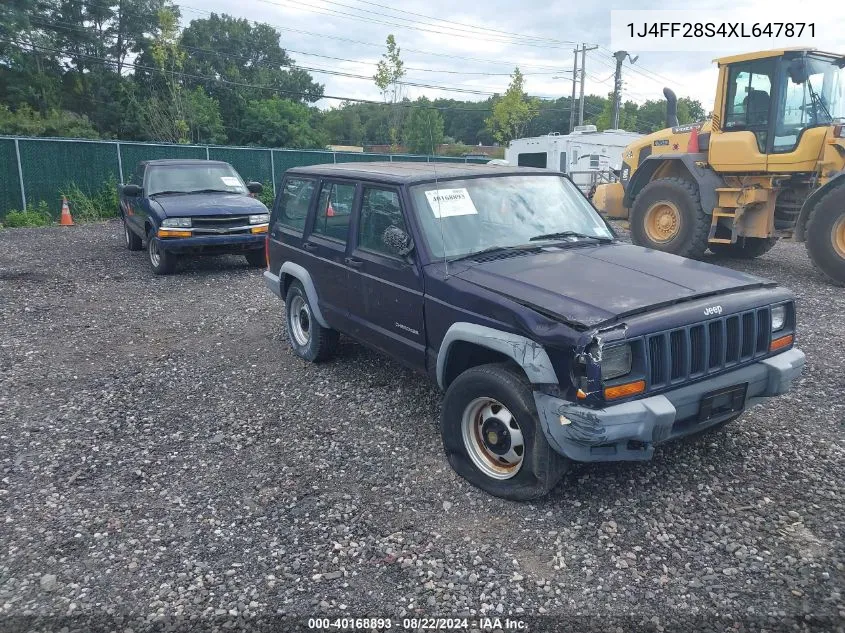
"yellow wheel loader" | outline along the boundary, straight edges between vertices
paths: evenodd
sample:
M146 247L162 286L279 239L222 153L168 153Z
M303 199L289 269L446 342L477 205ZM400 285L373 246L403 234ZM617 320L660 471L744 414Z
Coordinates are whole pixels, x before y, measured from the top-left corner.
M749 259L767 252L780 237L804 241L812 263L836 284L845 284L845 69L845 56L806 49L782 49L718 58L719 75L714 108L710 121L678 126L675 94L665 88L668 128L639 139L625 148L619 182L598 186L592 201L609 218L628 219L634 244L695 258L702 256L708 248L717 254Z

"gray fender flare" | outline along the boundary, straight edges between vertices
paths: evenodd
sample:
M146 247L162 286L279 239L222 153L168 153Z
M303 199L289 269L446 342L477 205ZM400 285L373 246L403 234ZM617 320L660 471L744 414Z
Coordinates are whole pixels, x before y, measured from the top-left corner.
M317 291L310 275L306 269L299 265L287 260L281 267L279 275L279 280L284 275L290 275L299 281L302 285L304 289L313 313L316 319L321 326L326 328L330 328L319 307Z
M450 326L442 341L438 352L436 372L438 385L445 391L445 373L450 347L454 342L463 341L479 345L504 354L513 359L524 370L531 384L557 384L558 380L546 350L537 342L522 336L467 322L456 322Z

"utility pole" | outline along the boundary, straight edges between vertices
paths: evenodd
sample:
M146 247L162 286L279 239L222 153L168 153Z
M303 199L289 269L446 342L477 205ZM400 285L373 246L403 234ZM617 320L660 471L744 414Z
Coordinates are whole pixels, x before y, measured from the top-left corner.
M576 90L578 67L578 58L579 48L576 46L574 53L572 77L572 93L570 105L570 110L569 133L572 133L575 123L575 108Z
M614 89L613 116L612 121L612 129L619 129L621 101L622 79L622 69L624 60L628 58L632 64L637 62L638 56L631 58L627 51L616 51L614 55L616 62Z
M585 84L586 66L586 55L587 51L599 48L598 46L594 46L587 48L586 43L582 43L581 53L582 53L580 88L579 125L583 125L584 117Z

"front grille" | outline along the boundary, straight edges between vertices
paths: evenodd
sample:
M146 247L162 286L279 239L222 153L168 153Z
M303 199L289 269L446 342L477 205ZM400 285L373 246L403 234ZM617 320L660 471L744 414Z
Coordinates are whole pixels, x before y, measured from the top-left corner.
M249 232L249 215L238 215L236 216L228 215L226 216L218 216L196 217L192 218L192 226L194 229L194 233L200 233L217 234L222 233L227 234L232 233Z
M646 337L646 348L647 374L649 378L649 389L660 388L681 383L745 363L768 352L770 335L770 317L768 307L721 317L705 322L653 334Z

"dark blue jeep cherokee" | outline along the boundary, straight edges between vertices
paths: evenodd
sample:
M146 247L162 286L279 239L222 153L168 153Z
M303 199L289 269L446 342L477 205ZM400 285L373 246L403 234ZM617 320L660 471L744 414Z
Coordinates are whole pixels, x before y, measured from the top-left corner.
M797 320L792 294L774 283L723 268L622 243L575 186L558 172L495 166L418 163L355 163L289 169L271 214L266 285L285 302L288 335L295 353L311 362L330 358L342 332L433 378L446 393L441 416L442 438L451 466L471 483L495 495L513 499L532 499L551 490L572 461L648 460L656 444L728 422L764 399L784 393L803 369L805 355L793 346Z

